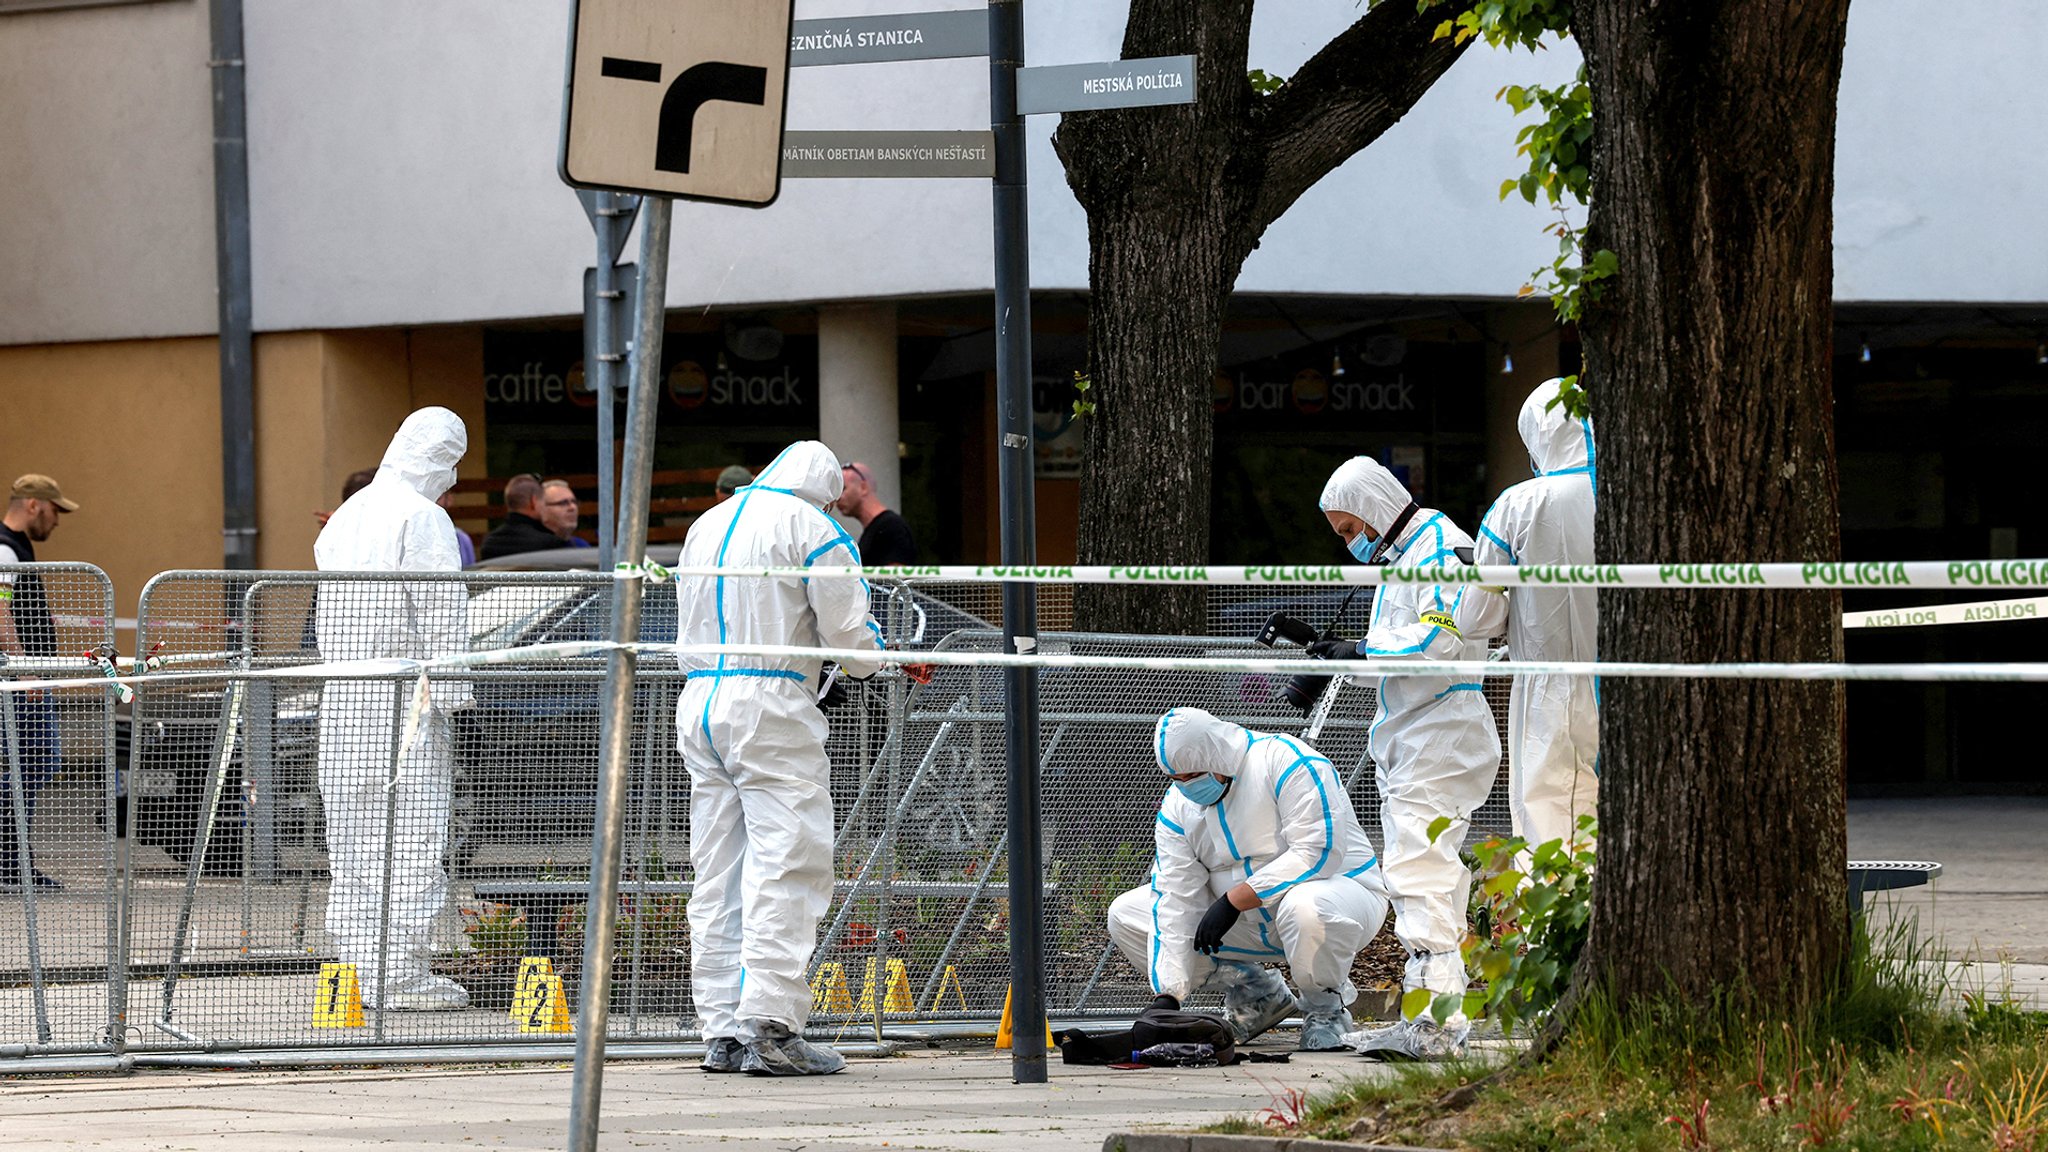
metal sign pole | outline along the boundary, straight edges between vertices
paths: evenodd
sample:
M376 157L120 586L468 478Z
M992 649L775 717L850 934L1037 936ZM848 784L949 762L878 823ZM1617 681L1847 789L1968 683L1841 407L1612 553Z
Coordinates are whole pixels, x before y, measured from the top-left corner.
M592 329L596 355L585 366L586 380L597 397L598 571L607 572L613 568L616 534L616 478L614 474L615 414L618 381L613 367L620 362L611 301L619 290L612 241L619 223L614 215L617 196L609 192L597 192L593 224L597 234L598 259L595 266L593 300L584 320Z
M1022 0L993 0L988 4L991 111L996 170L993 186L998 432L1002 564L1016 566L1035 563L1034 455L1032 442L1030 312L1027 220L1026 136L1016 100L1016 79L1024 57ZM1006 737L1013 1076L1016 1083L1045 1083L1048 1077L1043 972L1043 928L1037 675L1034 669L1016 668L1006 672ZM1003 587L1005 651L1030 653L1038 647L1035 585L1009 582Z
M618 261L641 201L638 196L586 190L578 192L596 236L597 259L585 276L585 379L597 401L598 559L600 572L611 570L616 542L615 407L622 385L620 366L625 360L620 342L623 292Z
M601 766L593 840L567 1146L570 1152L596 1152L622 849L636 657L631 651L615 648L609 655L604 709L601 714ZM662 354L672 201L665 197L649 197L642 229L625 449L621 478L618 536L619 561L637 566L645 558L657 394ZM615 580L611 594L611 638L619 643L638 640L643 583L636 576Z

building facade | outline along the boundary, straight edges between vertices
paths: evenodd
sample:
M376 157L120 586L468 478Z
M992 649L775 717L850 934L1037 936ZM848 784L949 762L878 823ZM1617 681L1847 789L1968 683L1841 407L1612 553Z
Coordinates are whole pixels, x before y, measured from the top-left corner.
M451 406L471 425L466 477L594 471L596 400L582 380L582 277L595 248L582 208L554 173L568 10L566 0L257 0L244 5L256 400L257 560L267 568L309 565L317 521L350 471L373 465L402 413L428 402ZM51 543L54 555L97 561L114 575L126 611L151 572L220 563L222 501L208 2L0 0L0 404L0 469L53 473L87 506ZM1317 561L1337 558L1306 507L1331 465L1364 450L1403 470L1425 498L1468 520L1526 470L1512 415L1529 388L1577 361L1570 338L1516 291L1552 252L1548 212L1496 194L1515 167L1516 120L1494 95L1503 84L1566 79L1578 65L1569 45L1535 57L1471 50L1396 128L1310 191L1267 235L1241 275L1216 379L1216 513L1242 528L1217 540L1218 561ZM2048 428L2048 224L2032 206L2048 177L2048 112L2031 95L2048 9L2020 0L1953 9L1916 0L1860 0L1852 12L1841 97L1835 234L1845 551L1865 559L2043 553L2048 543L2007 463ZM884 499L912 519L930 560L975 561L995 555L990 192L981 180L790 180L771 209L676 205L657 467L763 464L788 439L814 435L875 469ZM1079 468L1068 381L1085 363L1086 223L1048 142L1057 118L1031 121L1031 228L1041 556L1072 556ZM798 69L791 74L789 127L814 130L986 128L987 62L965 59ZM1123 7L1087 0L1032 0L1026 11L1029 64L1074 63L1119 55ZM1971 779L1970 721L1944 718L1864 750L1858 780ZM1250 64L1285 76L1359 13L1353 2L1261 5ZM1997 650L2001 625L1967 635L1852 637L1852 659ZM798 0L799 18L877 14L903 6L892 0Z

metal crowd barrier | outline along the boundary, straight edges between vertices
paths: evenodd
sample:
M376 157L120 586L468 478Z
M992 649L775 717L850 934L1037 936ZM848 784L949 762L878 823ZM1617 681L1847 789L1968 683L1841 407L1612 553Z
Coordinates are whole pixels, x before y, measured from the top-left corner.
M333 681L292 674L322 661L396 653L425 657L605 638L613 580L563 573L407 575L176 571L156 576L142 592L139 645L179 677L141 684L119 730L104 688L76 696L72 729L96 725L54 792L46 793L37 842L48 841L66 892L34 902L5 898L1 917L62 901L65 912L5 939L18 1042L6 1055L100 1053L127 1060L292 1056L391 1060L558 1058L570 1024L531 1003L513 1015L521 974L546 960L568 1006L576 1003L598 753L602 656L509 663L431 678L423 711L415 705L416 677L394 671ZM829 714L837 886L812 964L815 1034L842 1042L986 1027L1001 1013L1008 981L1002 678L994 668L943 666L924 686L889 673L855 685ZM1162 782L1152 758L1151 727L1169 706L1197 705L1257 729L1302 733L1273 678L1216 671L1142 675L1049 669L1042 677L1048 1004L1058 1018L1132 1013L1151 998L1142 978L1109 945L1104 921L1109 902L1146 879ZM693 1040L687 910L689 781L676 749L674 704L683 686L672 656L642 659L631 721L631 779L611 1038L628 1049ZM875 606L887 632L907 650L997 651L1001 632L976 613L983 588L877 584ZM1101 654L1260 654L1243 623L1279 607L1327 616L1324 591L1211 605L1212 638L1044 633L1044 648ZM380 1007L378 966L396 964L408 902L435 906L426 934L434 971L469 991L469 1007L454 1011L404 1012ZM1377 798L1363 746L1374 700L1368 687L1332 692L1317 744L1338 764L1368 832L1378 841ZM357 860L357 876L329 854L338 775L370 772L371 804L342 794L345 820L396 830L383 860ZM641 639L662 644L675 634L674 584L650 590ZM111 641L111 591L99 575L89 640ZM1474 823L1506 828L1505 796L1497 792ZM47 799L63 795L69 818L53 824ZM373 958L345 976L336 966L348 954Z
M118 1029L107 976L116 947L115 900L117 823L114 741L115 693L107 687L7 693L0 697L0 896L0 1067L8 1057L110 1052ZM0 566L0 581L11 586L10 612L29 656L0 658L0 679L66 679L96 675L114 651L115 612L111 582L99 568L77 562Z

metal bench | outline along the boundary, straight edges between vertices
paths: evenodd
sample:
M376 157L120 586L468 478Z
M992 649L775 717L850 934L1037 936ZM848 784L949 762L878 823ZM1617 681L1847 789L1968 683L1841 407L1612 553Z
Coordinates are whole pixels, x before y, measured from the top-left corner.
M1849 909L1853 916L1863 912L1863 897L1865 893L1907 888L1925 885L1942 873L1942 865L1936 862L1916 861L1851 861L1847 864L1849 884Z

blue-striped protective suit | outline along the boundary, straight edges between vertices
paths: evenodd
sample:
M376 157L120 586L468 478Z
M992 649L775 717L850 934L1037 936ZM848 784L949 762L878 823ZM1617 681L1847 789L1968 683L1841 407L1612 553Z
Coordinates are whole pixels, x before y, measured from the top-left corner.
M1347 1006L1357 994L1348 976L1355 957L1385 921L1387 901L1380 892L1374 852L1331 763L1306 742L1290 736L1256 733L1195 708L1176 708L1163 715L1155 734L1155 754L1163 772L1209 772L1231 777L1229 789L1216 805L1201 805L1169 786L1155 823L1156 858L1150 882L1115 899L1108 914L1111 937L1157 992L1185 998L1217 977L1232 978L1224 961L1254 964L1286 962L1306 1004L1320 993L1333 993ZM1224 937L1222 952L1214 958L1192 951L1194 928L1210 904L1240 882L1251 883L1262 905L1242 915Z
M1493 716L1479 680L1401 676L1382 678L1368 744L1382 798L1382 868L1396 916L1396 931L1410 955L1403 984L1440 993L1463 993L1467 980L1459 949L1466 930L1471 875L1459 857L1472 813L1485 801L1500 765L1501 747ZM1486 660L1488 638L1502 633L1507 604L1500 592L1469 586L1396 584L1376 589L1367 636L1358 646L1358 655L1371 660ZM1375 460L1358 456L1337 468L1319 500L1323 510L1348 512L1385 534L1412 501L1405 487ZM1418 509L1382 554L1387 562L1406 567L1460 563L1455 550L1471 547L1471 539L1438 510ZM1439 816L1451 819L1448 828L1432 841L1427 829Z
M1537 476L1507 488L1484 518L1476 546L1477 562L1486 565L1560 564L1589 565L1594 562L1594 440L1591 420L1571 418L1561 406L1546 409L1558 383L1554 380L1536 389L1523 404L1517 423ZM1579 815L1596 813L1599 728L1597 682L1587 676L1524 676L1513 679L1507 730L1511 805L1516 833L1533 845L1574 835ZM1597 659L1597 589L1514 586L1508 590L1507 648L1511 659L1533 661L1592 661Z
M679 746L691 778L691 853L695 884L688 909L692 938L692 989L705 1039L740 1037L741 1021L772 1021L800 1034L812 1000L804 975L832 889L833 814L817 658L684 655L680 661L689 678L677 707ZM844 567L860 564L856 543L822 508L841 493L840 463L823 443L802 441L789 446L748 485L701 516L690 528L681 556L681 565ZM869 587L858 578L722 577L683 578L679 583L679 642L812 646L882 650L882 635L869 610ZM851 675L869 676L879 661L842 661Z

